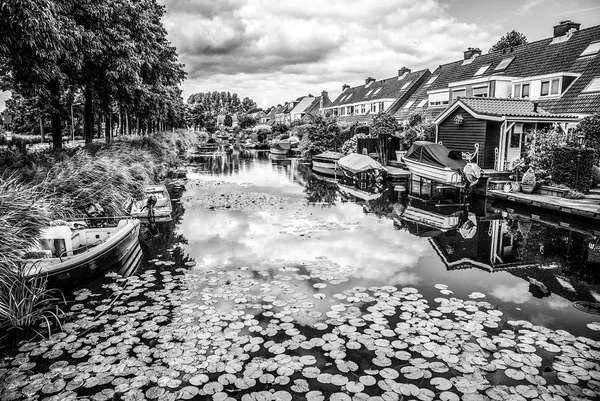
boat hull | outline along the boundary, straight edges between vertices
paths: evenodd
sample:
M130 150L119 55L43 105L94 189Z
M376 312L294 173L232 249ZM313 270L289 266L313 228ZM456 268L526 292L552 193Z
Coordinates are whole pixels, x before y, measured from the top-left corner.
M49 282L55 285L84 281L105 271L109 270L120 271L124 268L131 270L132 266L141 260L141 248L138 240L140 225L139 220L128 220L126 225L116 232L104 243L74 257L66 258L62 261L57 258L47 260L42 259L34 263L34 267L28 272L28 276L47 275Z
M462 176L458 171L445 167L440 167L412 160L404 157L403 160L412 174L423 178L442 183L454 185L461 185L465 183Z
M286 156L289 152L289 151L290 150L271 147L270 149L270 153L274 155Z

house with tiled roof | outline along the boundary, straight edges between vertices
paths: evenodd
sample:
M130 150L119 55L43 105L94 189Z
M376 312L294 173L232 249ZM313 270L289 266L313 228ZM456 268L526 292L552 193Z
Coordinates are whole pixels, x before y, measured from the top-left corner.
M404 66L399 70L397 76L381 80L377 80L371 77L366 78L364 85L353 87L345 84L342 88L342 93L334 100L330 106L324 108L324 112L336 115L339 121L348 122L360 122L369 124L377 113L382 112L394 113L398 109L404 106L409 97L413 94L430 75L429 70L422 70L414 72Z
M303 111L302 116L302 121L308 122L311 116L315 116L319 114L324 113L324 110L332 105L332 101L329 98L327 91L322 91L321 96L315 97L312 103Z
M290 121L299 121L304 115L306 108L310 106L314 101L315 97L310 94L307 96L303 96L298 98L294 101L292 103L293 106L290 111Z
M553 37L503 50L484 54L478 48L470 48L464 52L463 59L439 66L423 84L408 99L409 107L399 108L394 114L399 121L405 120L410 114L420 110L435 119L438 130L438 139L451 149L472 152L476 143L479 149L478 157L484 168L492 168L502 171L510 168L512 162L522 156L524 135L528 130L557 124L567 130L584 116L600 112L600 26L580 30L580 24L569 21L563 21L554 27ZM479 103L478 98L490 98ZM506 99L520 99L520 101L506 101Z

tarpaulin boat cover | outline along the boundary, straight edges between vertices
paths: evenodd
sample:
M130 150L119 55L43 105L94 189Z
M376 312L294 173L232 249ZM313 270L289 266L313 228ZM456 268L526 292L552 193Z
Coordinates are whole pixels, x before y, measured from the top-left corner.
M314 156L313 159L317 159L338 160L343 157L344 157L344 154L337 152L331 151L327 151L325 152L324 152Z
M339 166L355 173L364 172L374 169L379 170L385 170L385 168L378 162L370 157L369 156L355 153L352 153L338 160L338 164Z
M277 148L284 150L289 150L291 149L291 145L290 142L286 141L280 141L275 144L274 147Z
M457 170L464 168L467 162L461 158L456 159L449 156L450 152L444 145L425 141L418 141L413 143L413 144L404 157L407 159L440 167L448 167Z

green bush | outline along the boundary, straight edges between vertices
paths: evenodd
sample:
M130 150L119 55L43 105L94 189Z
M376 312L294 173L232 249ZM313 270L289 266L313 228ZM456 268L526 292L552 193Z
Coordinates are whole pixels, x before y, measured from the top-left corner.
M525 139L525 165L534 169L536 176L538 182L546 183L550 181L553 162L553 151L558 148L568 146L568 135L558 129L544 130L532 130L527 133Z
M551 172L552 182L558 184L565 184L570 188L578 191L584 194L588 193L593 181L592 177L595 155L595 151L589 148L581 149L571 147L555 148L552 159L552 168ZM577 174L578 163L579 159L579 171Z
M535 185L536 183L536 179L534 171L531 167L525 173L522 178L522 179L521 183L525 185Z
M593 166L592 169L592 182L591 186L594 187L600 184L600 167L596 166Z
M596 157L600 156L600 114L596 114L583 118L579 123L575 131L575 135L579 135L581 134L585 135L585 144L587 147L595 149L597 153Z

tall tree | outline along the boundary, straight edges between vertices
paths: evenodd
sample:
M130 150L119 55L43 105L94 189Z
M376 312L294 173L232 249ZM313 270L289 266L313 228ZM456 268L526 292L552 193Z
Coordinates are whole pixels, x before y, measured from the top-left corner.
M254 108L258 107L257 106L256 102L248 97L246 97L242 100L241 105L241 111L245 113L247 113Z
M504 36L502 36L500 40L490 48L489 52L499 51L500 50L507 49L528 43L527 39L525 35L515 30L509 32Z

